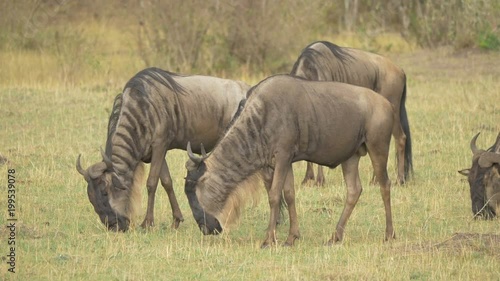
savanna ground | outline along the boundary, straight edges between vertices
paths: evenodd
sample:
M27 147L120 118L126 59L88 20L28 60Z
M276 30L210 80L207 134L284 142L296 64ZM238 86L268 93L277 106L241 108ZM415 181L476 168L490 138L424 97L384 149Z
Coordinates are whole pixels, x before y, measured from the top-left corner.
M500 77L500 53L475 49L457 51L449 48L423 49L411 46L399 52L381 51L404 68L408 78L407 108L411 126L415 175L406 186L393 185L392 194L393 215L397 237L393 242L383 244L384 214L379 188L368 184L372 171L366 156L360 166L364 190L348 224L343 243L329 247L323 245L331 235L342 210L346 193L340 169L326 170L326 187L300 186L306 163L296 163L294 169L298 213L302 237L293 248L275 247L261 251L260 246L267 224L269 209L263 187L261 200L247 208L237 226L219 236L203 236L196 225L183 192L184 163L187 159L185 151L170 151L167 156L178 200L185 219L177 231L171 228L171 210L162 187L158 188L155 212L157 225L147 231L139 227L145 211L147 189L143 189L143 211L134 223L133 229L126 233L108 232L100 222L87 198L85 182L75 169L75 159L81 152L84 168L101 160L99 148L105 144L107 122L113 99L129 78L143 67L139 60L124 51L127 47L109 39L107 52L116 56L77 57L70 54L56 55L10 49L1 51L0 86L0 173L3 179L0 197L0 225L8 225L7 179L8 169L15 169L16 205L16 273L8 273L9 231L6 227L0 229L0 280L37 280L313 280L497 280L500 275L500 229L498 220L478 221L472 219L468 183L457 171L471 164L469 141L479 131L478 147L489 148L500 130ZM254 84L272 73L249 73L235 77ZM278 229L278 239L286 239L288 224L286 220ZM325 39L344 45L352 43L343 36ZM93 66L89 72L79 73L75 68L80 63ZM390 154L390 178L395 182L394 154ZM97 30L115 40L119 32ZM301 49L291 50L290 67ZM127 68L131 72L120 76L114 72L119 68ZM60 62L61 58L75 60L73 67ZM401 42L390 36L381 40L386 43Z

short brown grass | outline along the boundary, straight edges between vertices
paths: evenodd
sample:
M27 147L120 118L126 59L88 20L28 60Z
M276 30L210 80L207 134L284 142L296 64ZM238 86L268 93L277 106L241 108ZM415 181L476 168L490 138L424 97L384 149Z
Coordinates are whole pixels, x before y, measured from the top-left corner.
M467 181L456 171L471 164L469 142L474 133L483 132L478 140L478 147L490 146L500 129L499 89L500 85L499 53L470 52L454 53L446 49L430 51L417 50L397 55L383 52L405 69L408 77L408 93L407 106L412 131L415 175L406 186L393 186L392 203L397 239L391 243L383 243L384 223L383 205L378 187L368 185L371 172L369 161L364 158L360 166L364 191L347 226L344 243L330 247L323 246L331 234L342 209L345 196L345 189L339 169L326 171L327 184L323 189L299 185L305 169L305 163L294 164L298 214L302 237L293 248L274 247L263 251L259 248L267 225L269 208L266 199L245 211L237 228L218 236L203 236L196 225L183 192L184 163L187 158L184 151L170 151L167 156L177 195L185 220L178 230L171 229L171 212L165 192L159 186L156 204L156 226L146 231L137 225L128 233L114 233L105 230L87 199L85 182L75 169L75 159L82 152L82 163L85 167L100 160L99 147L104 145L108 118L113 99L127 81L139 68L132 59L125 62L116 58L117 63L85 72L80 83L58 78L57 58L13 51L0 53L3 78L0 85L0 127L3 135L0 139L0 153L3 159L0 170L5 186L7 169L16 169L17 205L17 274L8 273L4 257L0 266L0 279L36 280L188 280L491 280L499 277L499 220L477 221L471 219L470 202ZM0 195L0 224L6 225L6 188ZM0 254L5 257L7 249L7 232L3 228L0 232ZM278 229L278 240L286 239L288 224L286 220ZM241 78L252 83L264 78L266 74L254 74ZM395 182L394 155L390 157L391 179ZM146 191L143 187L143 208L139 222L145 211ZM127 65L126 70L118 71L116 65Z

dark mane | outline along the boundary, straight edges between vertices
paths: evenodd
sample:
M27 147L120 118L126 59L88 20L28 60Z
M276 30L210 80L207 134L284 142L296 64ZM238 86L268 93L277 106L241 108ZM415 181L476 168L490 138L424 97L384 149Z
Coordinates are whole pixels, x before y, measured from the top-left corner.
M345 49L337 45L330 42L324 41L320 41L315 43L320 43L324 45L329 48L332 54L342 62L344 63L349 60L354 59L352 55L345 51ZM311 43L310 47L312 45Z
M239 104L237 110L233 116L231 120L227 126L224 132L224 135L230 129L235 122L236 120L240 115L245 105L246 101L246 99L242 99Z
M185 89L181 85L175 81L174 77L178 77L179 75L175 73L163 70L158 68L153 67L151 68L147 68L139 72L126 83L124 89L129 88L135 89L144 95L148 95L145 85L156 88L157 90L161 90L160 89L158 84L162 85L166 87L172 91L179 94L185 93Z
M321 65L325 63L321 61L325 59L325 54L319 51L312 48L311 47L316 44L322 44L328 48L333 56L338 59L338 61L344 64L354 59L354 57L350 54L343 48L330 42L324 41L317 41L307 46L301 53L299 57L295 63L292 69L291 73L294 74L297 72L297 69L302 61L306 63L311 62Z
M122 94L118 94L115 98L113 104L112 110L109 118L107 139L109 140L110 137L116 130L117 123L119 118L122 106ZM107 141L105 150L105 154L109 157L111 157L111 141Z

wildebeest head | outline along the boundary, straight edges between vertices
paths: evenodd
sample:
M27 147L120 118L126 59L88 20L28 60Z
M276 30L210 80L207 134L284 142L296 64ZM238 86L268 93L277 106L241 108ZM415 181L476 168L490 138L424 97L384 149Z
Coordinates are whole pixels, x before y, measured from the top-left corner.
M113 171L112 164L109 158L103 153L103 161L90 166L86 171L81 167L80 158L81 155L78 156L76 163L76 169L85 179L87 183L87 192L89 200L93 206L101 221L108 229L116 231L128 231L130 220L126 215L121 214L114 210L110 201L113 192L118 194L122 188L116 186L121 186L117 179L116 175Z
M460 170L459 173L468 177L468 181L470 186L470 190L472 206L472 211L475 218L482 218L489 219L495 217L500 208L500 132L495 143L492 147L486 150L478 149L476 145L476 141L479 133L472 138L470 145L473 155L472 168Z
M206 172L206 166L204 162L207 156L202 144L201 146L202 158L198 157L193 154L190 143L188 141L187 150L190 159L186 162L187 174L185 181L185 193L187 197L194 217L200 229L205 236L210 234L215 235L222 232L222 227L217 219L204 211L200 205L196 195L196 186L200 177Z

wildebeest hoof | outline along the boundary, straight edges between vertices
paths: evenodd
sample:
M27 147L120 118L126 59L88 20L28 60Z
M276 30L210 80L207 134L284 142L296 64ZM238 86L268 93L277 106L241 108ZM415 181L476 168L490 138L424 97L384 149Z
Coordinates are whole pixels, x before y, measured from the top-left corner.
M319 187L323 187L324 185L324 179L322 180L317 180L314 184L314 186Z
M314 180L314 178L304 178L301 184L301 185L305 186L303 185L309 185L310 182Z
M332 238L325 243L325 246L332 246L336 244L341 244L342 240L336 237L334 238Z
M261 249L266 249L271 248L272 244L266 241L267 242L263 242L261 246Z
M174 220L171 226L174 229L178 229L181 222L185 221L184 220L183 218L174 218Z
M141 225L142 228L146 228L153 227L154 225L154 220L150 221L151 220L144 220L142 224Z
M392 235L386 235L384 239L384 242L390 242L396 239L396 236L394 232Z

